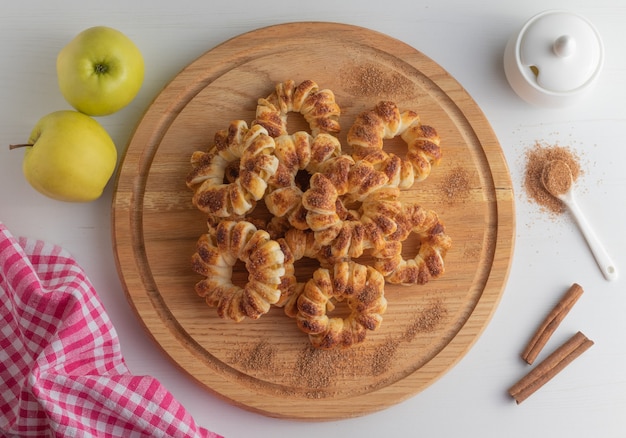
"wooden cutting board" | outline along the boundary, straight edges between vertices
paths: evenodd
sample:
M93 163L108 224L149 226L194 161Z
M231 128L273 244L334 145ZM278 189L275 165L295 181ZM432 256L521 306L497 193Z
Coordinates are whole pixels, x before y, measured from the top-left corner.
M370 30L343 24L310 22L272 26L238 36L208 51L180 72L154 100L137 127L120 166L112 209L113 238L118 268L128 298L145 327L174 362L212 392L241 407L275 417L310 420L328 420L359 416L388 407L417 394L439 378L462 358L484 330L499 301L508 276L514 241L514 207L511 180L499 143L482 112L460 84L431 59L402 42ZM232 119L253 120L257 98L270 95L276 82L311 79L324 88L331 88L342 110L340 138L345 145L345 135L357 114L374 106L380 99L394 100L402 110L411 108L420 114L422 122L436 127L442 139L444 159L426 180L403 192L403 199L436 210L454 243L446 258L446 275L423 286L386 286L387 310L380 330L369 333L366 342L342 351L311 350L307 338L278 307L257 320L238 323L221 319L194 293L194 284L201 278L189 269L198 236L207 231L204 216L191 205L191 193L184 184L193 150L207 150L216 131L225 128ZM305 259L296 265L299 279L304 282L317 265ZM385 147L402 153L402 142L389 140ZM301 119L291 114L290 129L303 129ZM406 241L405 253L414 252L417 242Z

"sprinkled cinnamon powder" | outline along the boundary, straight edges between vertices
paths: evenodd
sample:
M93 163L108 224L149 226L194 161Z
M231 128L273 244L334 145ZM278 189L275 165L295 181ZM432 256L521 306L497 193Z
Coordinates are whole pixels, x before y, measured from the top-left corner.
M402 340L410 341L415 338L418 333L426 333L434 331L440 324L447 314L447 310L440 300L435 300L427 307L422 310L408 327L402 336Z
M545 211L554 215L558 215L564 212L566 208L564 204L557 198L547 191L542 181L542 176L544 167L547 163L555 160L559 160L565 162L571 170L572 180L574 183L582 173L578 157L567 147L555 145L549 146L543 145L537 142L533 147L526 152L526 166L524 178L524 188L530 200L536 203Z
M375 377L388 371L393 362L394 357L399 344L399 341L392 338L393 337L388 337L375 351L372 358L372 373Z
M276 353L273 347L265 341L262 341L252 346L245 346L237 349L233 355L232 360L233 364L237 364L241 366L244 371L271 371L275 368L274 364Z
M468 197L470 188L470 179L469 172L460 166L453 169L445 175L444 179L439 186L440 191L444 199L448 201L455 201L464 199Z
M308 346L300 352L293 374L294 384L315 389L321 389L330 386L337 376L342 367L341 352L334 350L322 350Z
M393 96L400 96L405 97L410 96L416 91L413 82L406 77L401 75L395 71L386 71L374 64L356 64L342 70L341 75L342 84L345 89L354 96L365 97L377 97L386 96L387 98Z

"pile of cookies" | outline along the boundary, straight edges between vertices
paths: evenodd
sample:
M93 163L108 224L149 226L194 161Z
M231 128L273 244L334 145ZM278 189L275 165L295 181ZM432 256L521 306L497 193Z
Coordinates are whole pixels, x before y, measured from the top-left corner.
M414 111L401 112L394 102L383 101L357 116L346 137L351 153L345 153L339 140L341 110L331 89L320 89L312 79L299 84L289 81L277 84L273 93L258 100L255 119L250 125L242 120L233 120L227 128L216 133L213 144L205 151L194 151L186 183L193 192L192 204L207 215L208 232L200 237L192 261L192 270L205 277L196 284L196 292L224 318L240 321L246 318L259 318L275 306L280 307L309 338L313 346L320 348L346 347L364 341L367 331L379 328L387 305L384 293L384 284L423 284L444 274L444 256L452 243L435 211L400 201L400 193L426 178L441 158L438 134L434 128L422 124ZM321 265L306 282L297 281L294 264L304 257L314 259ZM382 150L384 140L400 136L407 145L407 154L403 157ZM311 130L288 133L287 118L290 112L301 113ZM418 237L419 247L414 258L404 259L402 253L403 242L412 234ZM233 267L239 261L246 265L248 280L244 287L232 284ZM327 315L340 300L346 303L350 315L343 318ZM252 213L261 201L267 209L271 218L261 220ZM367 254L374 262L366 266L357 260Z

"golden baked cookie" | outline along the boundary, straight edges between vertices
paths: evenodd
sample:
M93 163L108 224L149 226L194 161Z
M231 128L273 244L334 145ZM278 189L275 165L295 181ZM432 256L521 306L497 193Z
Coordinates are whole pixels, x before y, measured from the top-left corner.
M313 136L323 133L335 134L340 132L340 126L339 119L341 112L339 105L335 101L335 97L333 91L326 89L321 89L313 80L306 80L297 85L292 79L275 85L275 91L265 98L258 99L254 124L259 124L265 127L272 137L277 137L288 134L287 123L288 113L293 112L300 113L308 123Z
M432 166L438 164L441 158L440 138L436 131L433 127L421 123L418 114L410 110L401 112L393 101L381 101L374 108L364 111L357 116L354 123L347 133L347 143L351 147L353 158L357 161L365 158L370 154L383 150L383 140L400 136L407 145L407 153L401 165L401 171L396 175L402 178L397 179L398 187L405 188L411 187L414 181L420 181L424 179L430 174Z
M351 261L336 263L331 270L322 268L315 271L312 278L306 283L297 303L298 310L296 321L299 328L308 335L313 347L325 349L350 347L365 340L367 331L377 330L382 322L382 316L388 307L384 292L384 279L380 273L373 268ZM328 316L328 312L333 310L335 301L345 301L350 313L345 318Z
M255 207L257 201L263 198L268 185L268 181L278 169L278 158L274 155L275 143L264 128L258 125L248 128L246 121L236 120L231 122L227 129L216 133L214 145L207 152L195 151L191 158L192 170L187 174L186 185L194 191L192 202L200 211L218 217L228 217L247 214ZM233 182L225 182L227 173L231 165L239 161L238 173Z
M196 292L205 299L208 306L216 308L219 316L239 322L245 318L256 319L268 312L271 306L280 300L281 291L279 287L285 274L285 256L278 242L272 240L266 231L257 229L251 222L242 221L222 221L198 239L196 252L192 255L192 270L205 277L195 285ZM239 259L244 262L249 279L243 288L232 283L233 267Z

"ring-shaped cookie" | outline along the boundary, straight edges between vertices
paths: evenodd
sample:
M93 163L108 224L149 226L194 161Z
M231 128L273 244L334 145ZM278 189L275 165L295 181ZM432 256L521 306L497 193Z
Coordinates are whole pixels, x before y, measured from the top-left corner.
M191 159L192 169L187 176L186 183L194 192L192 203L201 211L213 216L224 218L244 215L250 212L264 195L268 185L268 181L275 173L278 167L278 160L274 153L275 143L262 126L256 125L249 128L245 121L237 120L231 122L228 129L216 132L214 145L206 152L198 151L193 153ZM230 167L239 160L237 175L232 182L226 182L226 175Z
M313 175L310 180L310 188L302 195L302 205L306 211L306 221L309 228L315 232L318 242L322 245L327 245L332 242L342 229L344 222L356 213L350 210L352 204L372 205L391 191L399 195L398 188L391 185L389 175L382 170L377 170L372 163L364 160L356 162L349 156L343 155L339 157L335 157L321 164L318 168L319 172ZM355 214L361 218L361 213Z
M444 258L452 242L450 236L446 234L444 225L434 211L425 209L415 204L404 205L403 217L396 219L398 227L395 234L392 238L402 242L412 233L417 235L419 248L415 257L411 259L404 259L401 253L385 255L380 255L375 258L374 266L384 277L388 283L405 285L416 284L422 285L433 279L440 277L445 272Z
M300 113L308 123L313 136L323 133L335 134L340 132L339 116L341 112L339 106L335 101L334 93L328 89L321 89L313 80L305 80L298 85L291 79L276 85L274 91L268 97L258 99L254 124L260 124L266 128L270 136L275 138L288 133L287 123L288 113L293 112Z
M323 133L314 136L302 130L291 135L285 135L275 138L275 149L274 154L279 162L277 170L273 176L268 180L268 189L264 198L266 206L271 214L278 218L286 217L291 226L303 230L308 228L302 207L303 188L298 181L298 173L303 170L310 175L318 170L322 164L329 160L342 155L341 145L338 139L332 135Z
M410 167L405 164L402 177L398 182L400 188L410 188L415 181L422 181L430 174L432 166L438 164L441 158L440 138L436 130L432 127L421 123L418 114L409 110L401 113L396 104L389 101L381 101L374 108L364 111L357 116L347 135L347 143L352 149L352 157L357 161L365 158L369 154L383 149L384 140L400 136L407 145L407 153L403 161L410 163Z
M298 309L296 320L298 327L309 336L309 340L314 347L323 349L344 348L364 341L368 331L376 330L380 326L387 304L384 294L384 277L372 267L359 264L353 261L336 263L331 270L323 268L317 269L310 280L306 283L297 303ZM329 316L328 312L333 310L334 306L333 302L345 301L350 313L345 318Z
M384 172L377 170L370 164L363 161L355 162L350 158L350 164L340 171L335 172L332 159L321 167L322 172L314 174L311 178L309 188L302 197L302 205L307 210L306 219L307 223L314 232L318 243L322 245L332 245L342 232L344 239L347 232L346 225L358 221L375 225L367 228L372 239L377 239L378 234L387 235L395 231L394 219L401 207L399 200L399 189L390 185L388 176Z
M219 317L239 322L245 318L257 319L262 315L268 312L271 306L279 301L281 293L279 286L285 273L285 256L278 242L272 240L266 231L257 229L253 224L247 221L237 221L223 220L198 239L196 252L192 255L192 269L205 278L196 283L195 289L199 296L204 297L208 306L216 308ZM244 262L248 275L247 283L243 287L233 284L232 278L234 266L238 260Z

